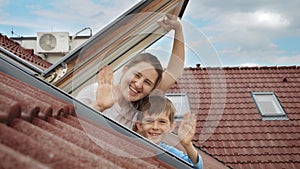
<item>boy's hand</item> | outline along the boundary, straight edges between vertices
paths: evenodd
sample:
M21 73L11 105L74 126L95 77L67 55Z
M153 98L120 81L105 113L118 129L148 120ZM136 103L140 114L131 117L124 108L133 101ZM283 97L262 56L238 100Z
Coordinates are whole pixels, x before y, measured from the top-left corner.
M196 119L194 114L189 113L185 113L182 122L180 124L178 132L178 136L182 145L182 146L187 147L185 146L190 146L194 137L195 132L196 128Z
M194 136L196 128L196 120L195 115L196 114L186 113L185 112L184 117L180 125L178 132L178 136L180 140L180 142L185 149L188 155L194 164L195 164L199 162L198 153L192 143L192 140Z
M114 104L115 99L114 98L114 93L115 88L113 84L113 70L108 66L106 66L99 72L98 77L98 86L97 90L95 108L98 109L100 111L104 111L104 110L113 106Z

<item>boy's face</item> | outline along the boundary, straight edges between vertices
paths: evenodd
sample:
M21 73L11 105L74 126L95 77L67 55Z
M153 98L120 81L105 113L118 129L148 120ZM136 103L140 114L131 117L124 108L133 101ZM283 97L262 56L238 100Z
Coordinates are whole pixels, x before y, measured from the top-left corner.
M147 138L153 142L157 144L159 144L165 136L166 135L171 132L175 128L176 124L175 122L171 123L167 114L168 113L163 112L163 113L151 115L151 116L145 112L142 122L136 122L138 130L142 133L143 136Z

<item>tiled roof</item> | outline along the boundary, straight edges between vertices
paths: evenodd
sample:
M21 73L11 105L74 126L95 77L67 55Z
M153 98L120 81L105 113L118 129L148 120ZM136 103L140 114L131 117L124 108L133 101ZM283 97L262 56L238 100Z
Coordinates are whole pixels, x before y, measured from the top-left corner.
M281 67L229 67L221 69L219 68L202 68L198 67L185 69L183 76L178 82L169 92L178 93L188 93L190 101L190 105L192 113L197 113L197 131L194 140L194 144L199 148L225 164L227 166L231 168L282 168L295 169L300 168L300 66L283 66ZM288 120L263 120L251 96L251 92L275 92L276 95L287 115Z
M20 46L20 44L19 44L8 38L8 37L1 34L0 35L0 46L5 49L19 57L24 60L29 62L33 65L42 70L44 70L48 68L52 65L51 63L43 59L37 55L36 56L33 52L33 49L26 49Z
M84 168L174 168L165 162L156 158L152 149L119 133L112 129L96 123L86 118L80 116L76 114L74 106L47 93L12 77L0 71L0 133L0 168ZM141 152L145 155L141 158L132 158L140 156L136 152Z

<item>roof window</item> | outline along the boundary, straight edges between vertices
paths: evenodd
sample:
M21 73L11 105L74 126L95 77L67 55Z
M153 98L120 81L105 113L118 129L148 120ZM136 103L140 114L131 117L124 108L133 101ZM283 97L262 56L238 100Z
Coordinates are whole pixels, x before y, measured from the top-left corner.
M187 94L185 93L167 93L166 96L168 98L171 100L176 110L175 117L174 115L175 121L179 121L183 119L183 117L184 113L189 112L191 112L190 109L189 99Z
M288 120L286 114L283 109L274 92L251 92L252 96L257 107L264 121L265 120Z

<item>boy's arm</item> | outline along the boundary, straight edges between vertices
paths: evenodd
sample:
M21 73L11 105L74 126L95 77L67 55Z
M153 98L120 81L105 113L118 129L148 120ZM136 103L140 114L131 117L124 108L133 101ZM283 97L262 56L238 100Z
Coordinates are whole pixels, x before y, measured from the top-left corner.
M194 146L193 147L192 141L191 143L187 145L183 145L183 146L185 149L189 157L193 163L193 164L197 164L199 160L198 157L198 153Z
M180 140L181 145L183 146L191 160L194 164L198 163L199 159L198 158L198 153L195 147L193 146L192 141L193 138L195 133L196 125L196 121L195 116L194 114L186 113L180 125L178 132L178 136Z
M176 81L182 74L184 67L185 54L184 39L183 31L181 23L179 21L176 16L171 15L167 15L167 19L163 19L165 20L159 22L159 23L163 28L167 30L171 30L174 29L175 31L172 50L172 53L166 69L163 74L163 78L161 82L157 88L165 92L174 85Z

